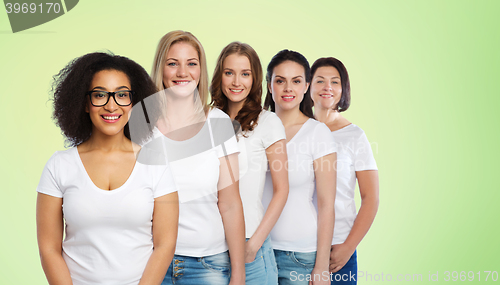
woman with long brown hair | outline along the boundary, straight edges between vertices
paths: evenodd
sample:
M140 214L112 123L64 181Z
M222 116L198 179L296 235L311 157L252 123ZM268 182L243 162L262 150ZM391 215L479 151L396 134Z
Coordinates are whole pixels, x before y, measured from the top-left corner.
M269 235L280 215L286 202L288 194L288 175L285 165L287 160L285 144L285 131L280 119L273 113L263 109L261 105L262 87L262 69L258 55L250 45L238 42L231 42L220 53L214 73L210 89L212 96L212 104L228 114L239 126L238 143L240 151L239 158L239 168L240 172L239 187L244 211L246 234L245 257L246 267L246 284L277 284L277 270L274 254L270 242ZM262 204L262 198L266 173L268 165L274 183L272 199L266 211Z

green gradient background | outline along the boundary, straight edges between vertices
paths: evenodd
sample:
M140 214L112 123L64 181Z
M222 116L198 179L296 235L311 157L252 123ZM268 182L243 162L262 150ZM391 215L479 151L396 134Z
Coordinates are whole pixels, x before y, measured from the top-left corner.
M197 36L205 47L211 75L219 51L231 41L238 40L251 44L260 55L264 68L275 53L284 48L300 51L312 62L320 56L335 56L343 61L350 73L353 101L346 117L364 129L375 146L375 155L380 171L380 209L371 230L359 247L359 270L374 274L422 274L424 281L415 283L428 283L428 272L438 272L442 283L445 270L466 271L500 270L499 223L499 187L495 177L498 173L500 136L498 132L500 93L495 81L500 73L500 1L293 1L143 1L82 1L69 13L48 23L23 32L12 34L6 13L0 11L0 85L3 110L1 114L1 152L0 177L2 182L0 204L0 284L47 284L40 264L36 240L35 215L36 186L45 163L54 151L64 149L64 139L51 119L50 78L72 59L85 53L108 49L119 55L129 56L150 71L157 42L162 35L174 29L188 30ZM376 284L361 279L359 284Z

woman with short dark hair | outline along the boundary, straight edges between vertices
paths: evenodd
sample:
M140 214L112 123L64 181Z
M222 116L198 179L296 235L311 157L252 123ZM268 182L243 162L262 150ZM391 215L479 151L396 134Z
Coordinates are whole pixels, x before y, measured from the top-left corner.
M350 122L340 114L349 108L351 99L349 77L346 69L342 62L334 57L319 58L311 67L312 81L310 88L311 96L314 102L315 118L328 126L337 145L338 151L337 178L337 193L335 201L335 224L330 257L330 270L333 274L331 284L356 284L356 280L348 277L357 274L357 255L356 248L368 231L375 217L378 207L379 200L378 193L378 173L377 166L372 153L371 146L363 130ZM358 180L361 202L360 210L357 215L354 201L356 182Z

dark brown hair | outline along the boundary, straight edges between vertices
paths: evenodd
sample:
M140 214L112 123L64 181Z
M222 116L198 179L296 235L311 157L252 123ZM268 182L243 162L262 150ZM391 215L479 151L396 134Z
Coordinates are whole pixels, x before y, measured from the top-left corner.
M156 88L146 71L138 64L127 58L110 53L97 52L87 54L73 60L64 67L57 75L53 76L52 90L54 111L53 112L53 118L66 138L66 144L70 146L77 146L90 138L92 130L92 123L89 114L84 110L88 103L86 93L89 89L94 76L98 72L104 70L115 70L120 71L126 74L130 82L132 91L134 91L132 98L132 106L156 92ZM151 134L150 130L138 130L145 133L137 134L137 138L143 140ZM124 135L130 140L129 123L124 127Z
M210 92L212 97L211 105L219 108L226 113L229 114L228 100L221 88L222 82L224 60L231 54L236 54L246 56L250 62L252 75L252 86L242 108L234 119L241 125L242 132L251 131L256 127L258 118L262 110L261 102L262 92L262 85L263 75L262 68L259 57L253 48L247 44L239 42L232 42L225 47L221 52L218 58L210 88Z
M340 74L342 91L340 100L334 109L340 112L346 111L349 108L351 100L349 75L345 67L341 61L333 57L327 57L323 58L318 58L313 64L311 68L311 73L313 78L318 68L328 66L335 68Z
M306 58L301 54L295 51L284 49L277 53L271 60L267 68L266 79L269 85L272 79L272 75L275 67L286 61L290 61L295 62L303 66L305 75L306 82L309 83L311 82L311 70L308 62ZM312 109L313 103L310 94L309 88L308 88L298 109L305 115L310 118L314 118ZM264 104L264 108L275 112L275 103L272 98L272 95L268 87L267 92Z

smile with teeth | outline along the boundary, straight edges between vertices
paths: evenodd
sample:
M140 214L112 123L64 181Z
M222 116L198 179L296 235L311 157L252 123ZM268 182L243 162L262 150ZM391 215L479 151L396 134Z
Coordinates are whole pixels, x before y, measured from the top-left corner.
M331 98L334 96L330 94L320 94L320 97L327 98Z
M296 97L291 95L289 96L282 96L283 99L292 99Z
M120 115L109 116L105 115L102 115L100 116L106 120L116 120L120 118L122 116Z
M228 89L233 93L241 93L243 90L244 89Z
M190 83L190 81L188 80L178 80L176 81L172 81L177 85L186 85Z

